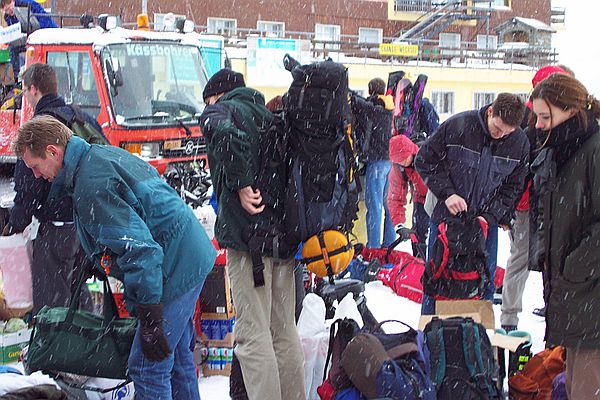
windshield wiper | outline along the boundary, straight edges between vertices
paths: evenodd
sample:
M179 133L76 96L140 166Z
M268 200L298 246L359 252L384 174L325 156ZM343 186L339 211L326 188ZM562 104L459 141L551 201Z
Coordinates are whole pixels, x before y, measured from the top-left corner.
M192 133L188 126L182 121L189 118L191 118L194 116L187 116L185 117L175 117L174 119L182 128L185 132L188 137L192 136Z
M166 118L170 116L170 114L161 112L157 113L153 114L155 115L142 115L138 116L128 117L124 119L125 122L130 121L134 121L138 120L143 121L141 120L159 119L159 118L164 120Z

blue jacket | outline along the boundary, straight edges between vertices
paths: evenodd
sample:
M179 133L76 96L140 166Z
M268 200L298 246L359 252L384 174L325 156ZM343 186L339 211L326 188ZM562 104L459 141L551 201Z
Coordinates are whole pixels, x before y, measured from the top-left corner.
M46 12L42 6L34 0L15 0L15 7L27 7L31 4L31 14L46 14ZM46 16L40 16L36 15L36 17L39 22L41 28L56 28L58 27L50 17ZM8 26L18 23L19 21L16 15L12 15L12 16L5 14L4 18Z
M433 194L439 199L432 216L433 222L438 222L450 214L443 201L453 194L457 194L466 200L469 212L484 216L490 224L509 224L504 218L511 214L523 190L528 167L529 143L527 137L520 128L501 139L493 139L488 131L486 113L489 106L485 106L480 110L469 111L458 114L446 120L428 140L423 143L415 160L415 167Z
M139 303L143 304L168 303L202 283L214 264L216 251L189 206L185 204L174 190L164 182L152 166L122 149L113 146L91 145L77 137L72 137L66 147L62 168L52 184L51 197L70 196L74 202L75 221L82 246L89 257L99 264L102 257L106 259L101 265L110 266L110 274L124 283L126 301L129 309Z

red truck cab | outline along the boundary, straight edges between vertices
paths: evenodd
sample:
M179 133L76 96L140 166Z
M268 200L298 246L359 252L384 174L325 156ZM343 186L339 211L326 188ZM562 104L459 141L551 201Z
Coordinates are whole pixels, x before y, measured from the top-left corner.
M117 28L110 30L95 27L88 29L61 28L37 30L28 37L26 52L26 66L39 62L50 64L58 75L58 93L69 104L79 105L82 109L97 118L110 144L121 147L149 162L163 175L173 165L194 164L206 158L205 143L198 124L198 117L204 108L202 94L207 78L199 35L194 33L157 32ZM31 118L32 111L24 97L22 109L0 111L0 162L15 162L10 145L21 123Z

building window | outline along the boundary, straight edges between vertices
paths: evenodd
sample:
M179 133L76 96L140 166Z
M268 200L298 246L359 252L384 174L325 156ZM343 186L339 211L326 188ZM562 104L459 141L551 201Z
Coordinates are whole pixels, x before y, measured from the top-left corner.
M479 109L486 105L491 104L495 100L496 94L493 92L478 92L474 93L474 107L475 109Z
M257 21L257 30L259 30L261 34L264 34L265 36L278 37L285 37L285 22L263 21Z
M454 103L455 93L448 91L431 91L431 102L438 113L439 114L454 114Z
M431 0L394 0L394 10L400 12L430 12L433 6L432 3L441 3L439 2L434 2Z
M439 36L439 46L445 48L460 48L461 36L460 34L454 33L440 33Z
M530 95L530 93L520 92L518 93L513 93L517 96L525 103L528 101L529 101Z
M383 39L383 29L375 28L369 28L359 27L359 37L358 39L359 43L381 43Z
M320 41L339 42L341 38L341 27L338 25L315 24L315 40ZM340 48L339 44L317 44L314 46L318 49L322 49L337 50Z
M237 20L235 19L218 18L208 17L207 20L207 32L213 34L219 34L227 36L235 36L237 32Z
M509 7L510 9L511 4L511 0L492 0L492 7Z
M477 49L481 50L490 49L488 50L493 50L497 49L498 37L494 35L477 35Z

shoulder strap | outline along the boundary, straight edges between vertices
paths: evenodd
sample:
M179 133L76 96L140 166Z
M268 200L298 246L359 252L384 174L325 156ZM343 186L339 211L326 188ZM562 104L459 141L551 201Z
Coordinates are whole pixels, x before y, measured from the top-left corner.
M484 361L482 355L482 340L479 330L473 321L468 319L461 323L462 331L462 340L463 350L466 366L472 381L480 389L487 392L491 398L495 398L495 391L492 386L493 384L488 377L493 372L493 366L487 365L484 366ZM488 346L484 351L489 349ZM492 366L492 370L488 369Z
M339 331L340 322L343 320L339 319L335 321L334 321L330 327L330 335L329 340L328 349L323 375L323 381L325 381L327 377L327 372L329 364L330 363L333 350L333 346L335 338L335 329L337 325Z
M429 329L426 333L426 340L427 346L430 352L431 375L436 388L439 388L443 381L446 373L446 363L445 346L443 333L442 320L435 318L429 323Z

